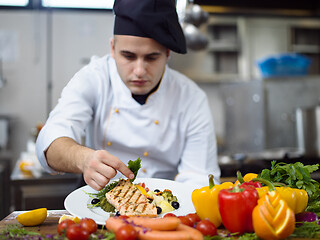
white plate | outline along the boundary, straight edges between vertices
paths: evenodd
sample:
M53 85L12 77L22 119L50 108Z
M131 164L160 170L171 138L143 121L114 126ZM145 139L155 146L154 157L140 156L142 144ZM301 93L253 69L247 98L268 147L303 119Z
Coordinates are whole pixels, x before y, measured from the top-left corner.
M90 204L92 199L87 193L97 193L97 191L86 185L70 193L66 198L64 202L65 209L71 214L80 218L91 218L95 220L97 224L104 225L110 214L106 212L99 207L95 208L88 208L88 204ZM173 194L177 197L180 205L179 209L172 211L175 215L180 216L195 212L191 197L192 192L196 187L192 186L178 182L163 179L149 178L137 178L133 183L145 183L146 187L152 190L158 189L162 191L165 189L171 190Z

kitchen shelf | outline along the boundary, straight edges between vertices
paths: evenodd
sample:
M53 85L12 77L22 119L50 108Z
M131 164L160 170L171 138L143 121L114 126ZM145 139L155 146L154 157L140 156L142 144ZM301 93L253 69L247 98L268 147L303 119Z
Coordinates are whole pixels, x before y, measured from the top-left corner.
M239 52L241 47L240 46L237 42L218 41L212 41L209 43L208 50L208 51L213 52Z
M225 73L213 74L208 74L197 72L185 72L185 73L189 78L194 80L195 81L200 83L225 82L242 82L245 80L240 79L238 74L234 74L230 73L229 74Z
M309 58L312 62L310 67L309 70L309 74L313 75L316 74L320 74L320 26L292 26L291 29L291 34L290 51L304 55Z
M320 52L320 45L315 45L299 44L293 44L292 47L292 51L298 53L302 53L319 54Z

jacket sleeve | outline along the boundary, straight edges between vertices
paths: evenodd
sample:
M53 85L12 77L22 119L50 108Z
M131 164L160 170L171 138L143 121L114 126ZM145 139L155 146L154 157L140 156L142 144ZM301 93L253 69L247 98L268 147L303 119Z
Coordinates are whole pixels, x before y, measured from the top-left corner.
M208 186L208 174L213 174L215 183L219 184L219 181L221 172L218 164L216 140L213 121L207 97L201 90L199 94L195 94L189 105L186 117L189 121L187 129L185 144L178 168L178 174L176 177L176 181L187 182L199 186Z

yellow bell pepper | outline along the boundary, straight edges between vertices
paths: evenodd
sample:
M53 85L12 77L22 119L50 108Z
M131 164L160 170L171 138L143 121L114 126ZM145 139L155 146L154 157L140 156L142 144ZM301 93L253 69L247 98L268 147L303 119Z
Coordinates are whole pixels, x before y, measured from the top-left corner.
M255 178L257 178L258 174L252 173L247 173L243 178L243 180L244 182L248 182ZM235 185L239 185L240 183L240 181L238 180L233 184ZM237 174L238 176L238 173Z
M192 193L192 201L195 208L196 212L201 219L208 219L218 228L221 224L222 222L221 217L218 206L218 194L220 190L232 188L235 185L231 182L225 182L219 185L215 185L213 179L213 175L209 174L209 186L206 186L199 189L195 189Z
M306 191L302 189L299 189L287 187L275 187L275 189L280 195L282 199L286 201L289 207L293 210L295 214L303 212L306 209L308 201L308 195ZM263 188L257 188L257 190L259 194L259 198L261 198L267 194L270 188L266 187L261 187Z

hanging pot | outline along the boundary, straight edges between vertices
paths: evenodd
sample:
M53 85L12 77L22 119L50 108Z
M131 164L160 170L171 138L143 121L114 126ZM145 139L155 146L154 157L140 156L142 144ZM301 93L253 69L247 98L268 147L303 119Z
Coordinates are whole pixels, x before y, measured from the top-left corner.
M182 23L182 27L186 40L187 47L192 50L201 50L206 48L208 44L208 40L194 25L187 23Z
M203 11L199 5L191 3L191 5L190 3L186 9L184 22L189 23L194 25L197 27L206 22L208 21L209 15L207 12Z

